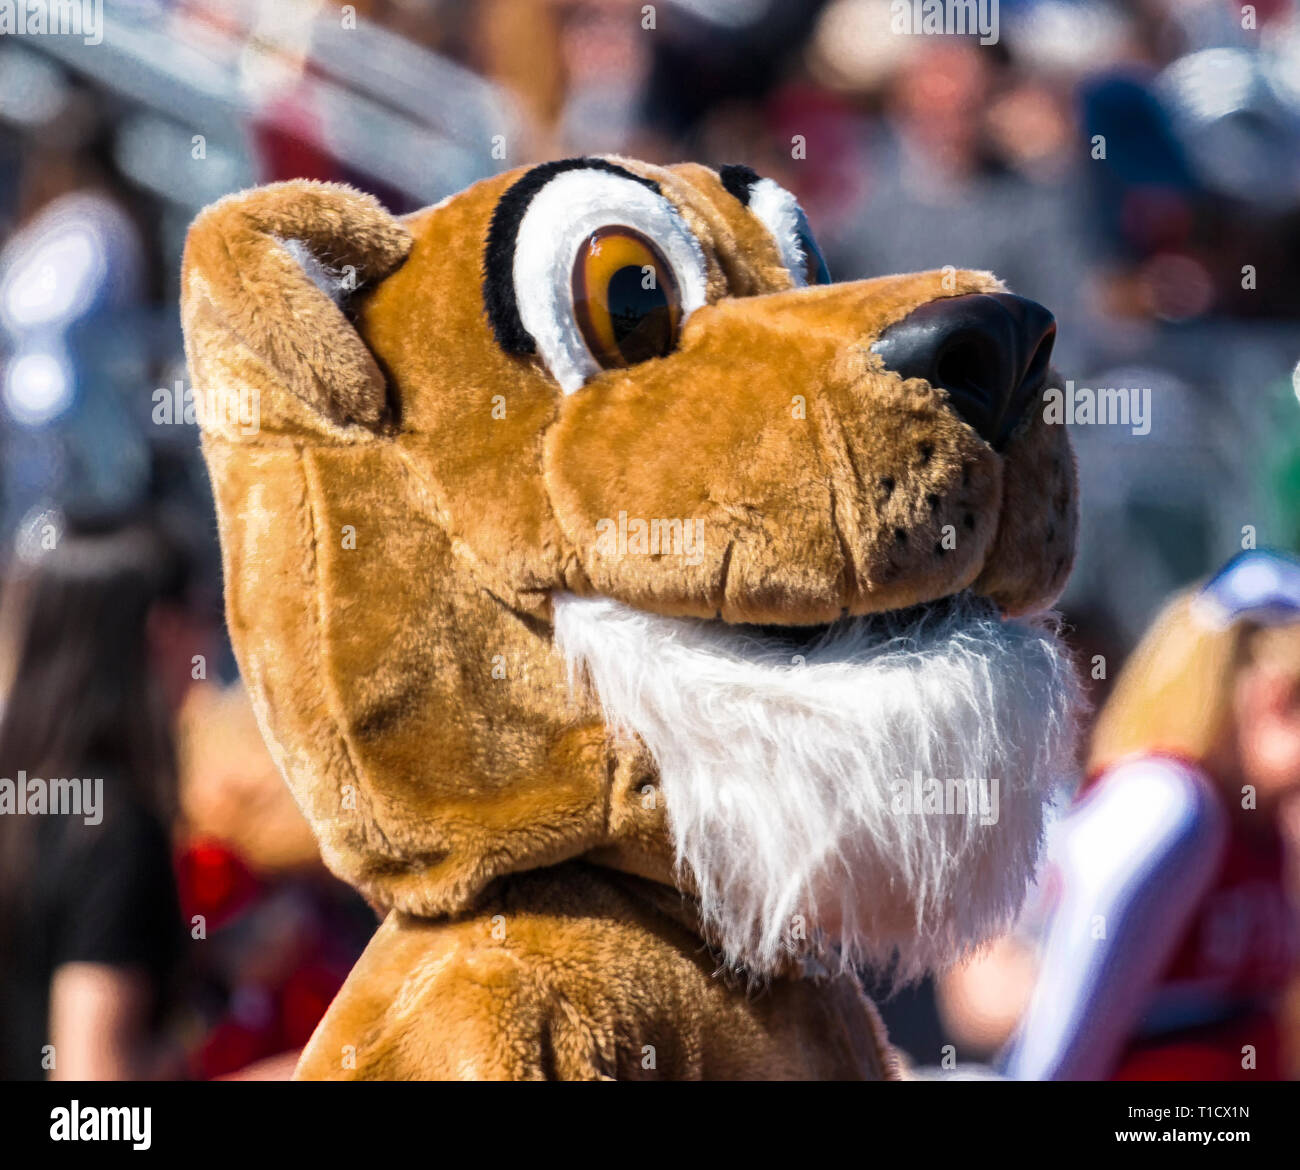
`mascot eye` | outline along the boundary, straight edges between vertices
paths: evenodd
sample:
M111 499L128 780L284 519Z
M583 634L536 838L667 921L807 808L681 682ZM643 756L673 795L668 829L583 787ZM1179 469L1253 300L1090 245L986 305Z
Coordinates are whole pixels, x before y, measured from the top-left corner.
M673 350L681 320L681 295L675 275L660 249L648 237L630 227L612 226L595 230L582 242L573 266L571 282L575 321L595 361L606 368L631 366L652 358L665 356Z
M529 347L533 346L564 394L573 394L606 369L627 367L671 353L690 315L707 303L708 271L704 251L675 206L663 194L657 183L622 170L619 165L596 159L557 164L562 169L548 176L546 164L529 173L544 180L529 200L516 229L509 290ZM530 182L527 175L504 195L498 211L511 205L511 191Z

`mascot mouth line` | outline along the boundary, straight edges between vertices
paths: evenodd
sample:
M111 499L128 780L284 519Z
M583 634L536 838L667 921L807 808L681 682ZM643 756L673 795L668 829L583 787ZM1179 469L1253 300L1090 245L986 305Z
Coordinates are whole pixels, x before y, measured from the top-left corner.
M668 617L601 595L586 597L561 592L551 596L563 606L578 602L609 603L629 611L653 616L666 623L679 622L687 629L696 628L714 631L721 653L743 659L795 666L803 665L811 654L816 662L838 653L845 633L852 629L877 631L885 640L897 639L904 643L933 623L956 613L982 611L990 620L1011 621L991 599L979 597L973 590L967 589L908 606L854 615L846 608L835 620L819 622L757 623L726 621L719 612L714 618ZM536 622L537 618L493 596L495 600L523 619Z
M707 619L661 617L602 597L554 596L555 636L575 691L590 685L613 732L639 737L655 761L683 883L695 891L706 932L730 965L762 978L796 958L845 969L872 963L905 980L968 950L1009 924L1021 902L1041 844L1045 804L1073 758L1077 682L1051 618L1004 620L993 602L965 591L938 602L811 627L734 625ZM996 789L998 815L993 823L976 808L917 809L909 798L911 778ZM870 896L881 889L910 892L905 906L885 912Z
M856 623L894 633L903 639L909 636L906 631L924 627L927 621L941 620L945 615L975 602L975 595L968 589L927 602L855 616L845 610L839 618L829 622L804 624L748 623L727 623L718 618L714 624L732 630L738 643L754 645L775 655L790 654L793 665L795 657L804 658L828 650L833 652L843 633ZM1000 616L1000 612L992 602L987 602L991 615Z

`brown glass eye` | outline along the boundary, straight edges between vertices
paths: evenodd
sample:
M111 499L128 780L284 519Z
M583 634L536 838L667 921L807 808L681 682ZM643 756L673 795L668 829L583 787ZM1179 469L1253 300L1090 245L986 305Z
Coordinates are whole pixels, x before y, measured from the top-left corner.
M670 353L675 346L681 319L681 294L672 269L655 243L635 229L613 225L591 233L581 244L573 268L571 286L576 323L595 361L605 368L625 367Z

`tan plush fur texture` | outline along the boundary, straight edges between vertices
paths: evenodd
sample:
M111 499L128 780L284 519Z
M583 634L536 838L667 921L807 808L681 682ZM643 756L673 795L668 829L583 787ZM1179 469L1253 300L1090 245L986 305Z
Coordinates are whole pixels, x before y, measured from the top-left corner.
M249 435L215 411L202 418L223 546L229 628L263 733L335 872L390 914L307 1048L297 1075L308 1078L617 1076L888 1077L894 1068L874 1010L853 980L776 979L760 993L720 977L677 881L652 765L642 747L611 736L591 698L571 697L549 623L552 593L600 594L658 613L797 625L899 607L974 587L1013 614L1050 604L1070 570L1075 528L1074 466L1065 434L1034 410L1004 452L996 453L948 408L943 390L886 373L868 347L883 328L932 298L1002 287L983 272L927 273L795 290L763 225L702 166L662 168L618 160L657 181L699 240L709 267L709 304L692 315L670 356L601 375L565 398L539 359L503 354L483 313L483 245L495 203L523 171L498 176L401 221L349 188L296 181L231 196L201 213L185 249L182 308L192 380L197 390L258 393L261 429ZM672 558L604 558L595 545L598 520L627 515L701 518L707 538L697 566ZM288 240L359 287L351 318L306 277ZM955 550L938 544L945 523L961 534Z

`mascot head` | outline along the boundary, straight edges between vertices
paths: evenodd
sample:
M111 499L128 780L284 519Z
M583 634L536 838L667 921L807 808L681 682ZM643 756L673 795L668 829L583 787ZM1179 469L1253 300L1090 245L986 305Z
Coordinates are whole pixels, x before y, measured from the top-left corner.
M1076 479L1066 432L1043 418L1054 320L987 274L956 269L832 284L803 213L787 190L743 167L653 166L625 159L578 158L503 174L403 220L349 188L294 181L228 197L198 217L186 247L183 300L187 347L219 513L231 635L267 741L317 834L327 863L376 903L421 916L465 912L495 879L577 858L678 886L727 962L769 974L801 955L839 964L899 956L906 972L947 960L1006 923L1019 905L1037 857L1048 785L1072 753L1072 672L1051 626L1032 616L1052 603L1070 571L1076 527Z

